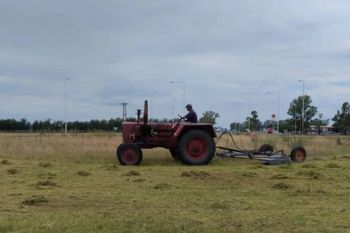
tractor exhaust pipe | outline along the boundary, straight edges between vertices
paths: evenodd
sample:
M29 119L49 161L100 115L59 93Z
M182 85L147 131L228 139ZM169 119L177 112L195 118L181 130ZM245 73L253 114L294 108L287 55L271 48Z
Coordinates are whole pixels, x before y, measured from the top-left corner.
M137 109L137 123L139 126L140 122L141 110L141 109Z
M143 119L144 125L147 125L148 121L148 102L149 101L145 100L144 105L144 110Z

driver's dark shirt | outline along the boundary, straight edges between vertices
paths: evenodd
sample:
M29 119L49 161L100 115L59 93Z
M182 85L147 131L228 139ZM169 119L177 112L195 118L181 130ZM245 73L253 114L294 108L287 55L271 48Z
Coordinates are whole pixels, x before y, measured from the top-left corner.
M195 111L191 110L184 118L186 119L186 122L197 123L198 123L197 115Z

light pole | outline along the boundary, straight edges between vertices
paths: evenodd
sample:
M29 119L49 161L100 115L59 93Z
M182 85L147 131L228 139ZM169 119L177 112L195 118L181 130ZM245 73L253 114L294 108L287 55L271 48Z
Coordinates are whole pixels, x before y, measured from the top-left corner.
M183 108L185 108L186 102L186 92L185 81L181 81L175 80L174 81L170 81L171 84L182 83L183 93ZM185 114L185 109L184 112Z
M251 116L250 118L251 112L251 102L248 98L247 100L249 105L247 106L249 106L248 115L248 126L250 132L251 129Z
M305 134L304 133L304 122L305 112L305 108L304 104L305 98L304 91L305 93L305 80L299 80L297 81L302 83L302 111L301 126L301 135Z
M172 99L172 101L171 105L172 109L171 108L172 111L171 113L172 119L173 124L175 119L174 112L175 99Z
M153 118L153 111L154 113L153 108L153 100L154 94L158 93L155 91L154 90L151 94L150 103L151 101L150 106L151 104L150 113L150 119L152 122Z
M251 119L249 114L248 116L248 125L250 131L251 129Z
M68 78L67 78L65 79L64 80L65 96L65 135L67 135L67 81L71 80Z
M279 128L280 124L279 126L280 112L280 91L276 91L277 93L277 133L279 133L279 130L280 126ZM268 91L267 94L271 94L272 92L273 91Z
M119 104L122 105L123 111L123 121L126 121L127 113L127 105L130 104L126 102L123 102Z

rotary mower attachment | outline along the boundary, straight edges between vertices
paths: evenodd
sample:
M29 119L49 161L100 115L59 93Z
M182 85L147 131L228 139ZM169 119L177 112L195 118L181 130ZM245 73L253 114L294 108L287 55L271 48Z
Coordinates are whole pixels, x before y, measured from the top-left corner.
M223 136L227 134L233 143L234 148L220 146L215 146L217 150L216 155L220 157L240 158L247 159L252 159L261 161L262 164L267 165L276 165L285 164L293 162L301 163L305 161L306 157L306 151L303 146L297 146L292 148L290 155L286 155L283 150L275 150L272 145L268 144L263 144L259 149L249 150L240 149L237 145L231 133L225 132L220 135L216 141L216 145L218 145L218 143L222 138Z

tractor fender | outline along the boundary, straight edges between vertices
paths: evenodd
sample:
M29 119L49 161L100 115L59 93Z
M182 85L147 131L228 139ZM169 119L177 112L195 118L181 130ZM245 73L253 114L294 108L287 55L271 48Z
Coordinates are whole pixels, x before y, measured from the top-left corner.
M180 124L178 128L176 130L174 134L174 137L179 139L180 138L187 132L191 130L201 130L206 132L213 138L217 137L216 136L215 130L211 124L195 123L182 123L184 124Z

